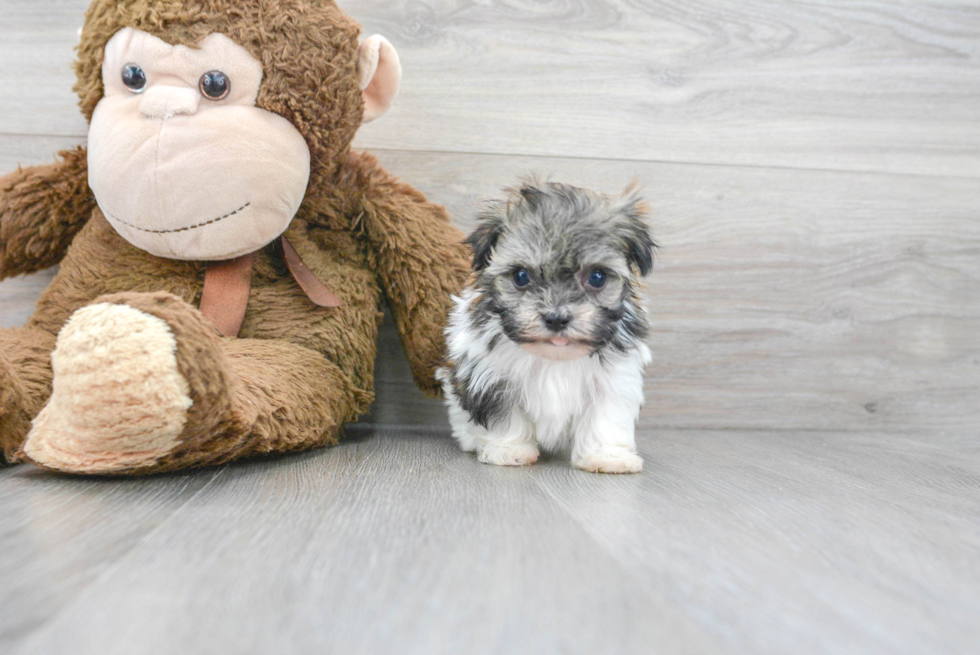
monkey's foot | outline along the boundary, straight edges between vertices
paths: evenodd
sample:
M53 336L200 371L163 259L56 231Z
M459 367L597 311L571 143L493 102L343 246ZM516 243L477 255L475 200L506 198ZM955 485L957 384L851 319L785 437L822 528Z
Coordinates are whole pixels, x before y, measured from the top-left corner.
M178 367L176 338L164 319L128 305L102 302L79 309L60 332L52 359L54 379L51 399L35 420L24 447L25 455L43 467L69 472L93 474L115 473L148 467L179 446L192 403L190 386Z

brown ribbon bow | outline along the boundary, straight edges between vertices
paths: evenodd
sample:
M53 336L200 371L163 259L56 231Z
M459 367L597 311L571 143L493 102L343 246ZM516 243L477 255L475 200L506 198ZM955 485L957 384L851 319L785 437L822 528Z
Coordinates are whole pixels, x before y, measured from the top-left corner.
M250 292L254 253L250 253L234 259L210 263L207 268L200 306L200 310L224 336L234 337L238 335L245 315ZM281 242L284 259L290 272L302 290L315 305L322 307L340 307L343 303L304 263L292 244L283 236Z

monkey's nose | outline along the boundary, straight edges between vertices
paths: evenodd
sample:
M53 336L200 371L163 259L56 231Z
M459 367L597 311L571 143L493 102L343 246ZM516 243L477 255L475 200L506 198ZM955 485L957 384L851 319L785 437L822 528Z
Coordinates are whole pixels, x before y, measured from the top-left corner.
M571 319L570 315L563 313L553 312L542 316L544 322L548 329L558 333L567 326Z
M200 101L200 94L196 89L166 86L151 86L144 93L139 105L139 112L150 118L166 119L179 115L191 115L197 112Z

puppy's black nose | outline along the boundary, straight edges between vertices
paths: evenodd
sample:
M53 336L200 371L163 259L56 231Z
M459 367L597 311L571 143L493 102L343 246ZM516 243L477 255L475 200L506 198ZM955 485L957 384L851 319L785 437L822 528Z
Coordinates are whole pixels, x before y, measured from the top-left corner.
M549 329L556 332L559 332L567 326L571 319L570 315L562 313L553 312L542 316L544 322Z

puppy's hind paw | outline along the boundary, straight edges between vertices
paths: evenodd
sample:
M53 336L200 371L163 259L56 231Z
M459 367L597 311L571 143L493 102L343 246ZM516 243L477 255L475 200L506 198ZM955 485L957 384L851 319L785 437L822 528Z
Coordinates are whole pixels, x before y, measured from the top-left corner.
M637 473L642 471L643 461L640 456L624 448L613 449L587 453L574 459L572 464L583 470L596 473L608 473L612 474Z
M495 447L488 447L480 449L478 453L478 459L485 463L506 466L522 466L534 464L538 459L539 455L539 451L537 447L532 445L517 445L519 446Z

